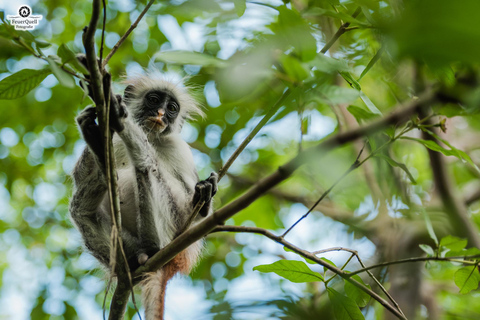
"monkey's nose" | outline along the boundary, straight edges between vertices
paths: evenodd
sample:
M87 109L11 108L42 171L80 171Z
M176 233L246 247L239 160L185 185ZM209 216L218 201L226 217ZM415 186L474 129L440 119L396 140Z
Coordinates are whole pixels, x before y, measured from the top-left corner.
M164 116L165 112L165 110L161 109L159 109L158 112L158 117L161 118Z

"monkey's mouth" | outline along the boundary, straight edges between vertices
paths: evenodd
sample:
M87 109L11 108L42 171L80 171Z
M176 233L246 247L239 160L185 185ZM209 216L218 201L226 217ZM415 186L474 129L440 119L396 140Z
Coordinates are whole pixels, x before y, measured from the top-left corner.
M153 126L152 129L155 129L160 131L161 132L166 129L167 125L163 120L161 117L151 117L147 119L152 125Z

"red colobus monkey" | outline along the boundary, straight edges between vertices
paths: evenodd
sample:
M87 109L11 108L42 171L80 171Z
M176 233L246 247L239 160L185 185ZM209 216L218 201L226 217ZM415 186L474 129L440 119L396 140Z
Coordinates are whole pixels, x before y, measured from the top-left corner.
M210 212L212 198L217 190L217 175L213 172L208 179L200 181L195 166L190 148L180 135L182 124L193 115L202 113L195 101L185 90L174 84L148 76L141 76L129 80L123 97L118 95L111 98L110 127L115 132L113 139L120 197L123 245L130 269L134 270L171 241L185 225L195 205L201 201L206 202L199 214L204 217ZM100 130L95 121L96 112L94 107L87 107L76 119L87 146L73 170L74 192L70 204L71 218L80 232L86 247L105 267L109 267L111 219L105 172L104 151ZM163 319L165 290L167 282L177 272L188 273L199 257L202 246L201 241L197 241L179 254L159 271L151 274L143 282L143 299L147 320Z

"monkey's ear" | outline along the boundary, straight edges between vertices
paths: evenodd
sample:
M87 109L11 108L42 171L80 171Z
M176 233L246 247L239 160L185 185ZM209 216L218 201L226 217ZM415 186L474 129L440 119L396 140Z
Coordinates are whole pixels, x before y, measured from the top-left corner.
M134 86L132 85L128 85L125 89L124 94L124 98L128 100L129 99L133 98L134 96Z

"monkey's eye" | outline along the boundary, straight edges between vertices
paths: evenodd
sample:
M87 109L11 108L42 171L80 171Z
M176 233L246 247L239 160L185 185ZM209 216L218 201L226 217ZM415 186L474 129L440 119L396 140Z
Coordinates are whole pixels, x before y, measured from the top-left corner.
M174 102L172 102L167 105L167 110L171 112L177 112L179 107L178 108L178 104Z
M147 96L147 100L150 105L159 105L161 102L160 98L155 94L151 94Z

